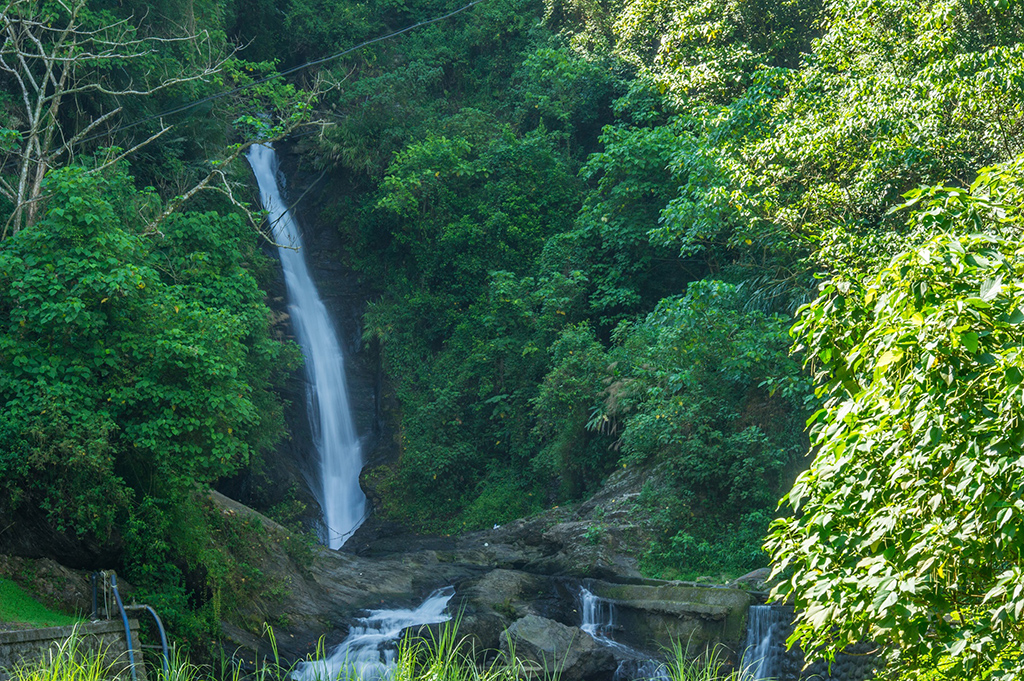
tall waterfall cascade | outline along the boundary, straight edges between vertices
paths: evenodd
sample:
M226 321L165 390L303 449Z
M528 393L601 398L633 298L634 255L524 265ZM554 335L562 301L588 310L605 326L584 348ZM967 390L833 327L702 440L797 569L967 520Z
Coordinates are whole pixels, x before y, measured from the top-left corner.
M451 586L435 591L416 609L372 610L366 617L358 619L346 638L325 659L301 663L292 674L294 681L333 681L337 679L357 679L361 681L376 681L388 677L395 666L396 643L404 629L412 627L445 622L452 618L444 611L455 592Z
M274 238L283 248L278 249L284 274L291 318L305 361L307 379L307 411L319 462L319 470L309 481L311 489L323 512L324 525L320 539L332 549L340 548L365 519L366 499L359 485L359 475L363 464L361 447L355 431L349 405L344 369L344 358L336 332L309 272L298 226L282 198L278 178L278 158L271 145L252 145L247 156L259 186L262 205L267 212Z

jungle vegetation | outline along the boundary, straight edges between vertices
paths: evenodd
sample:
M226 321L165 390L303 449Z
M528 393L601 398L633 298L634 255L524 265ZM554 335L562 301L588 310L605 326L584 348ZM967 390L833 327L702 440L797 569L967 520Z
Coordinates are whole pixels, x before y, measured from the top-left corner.
M108 543L129 575L180 615L179 626L210 627L225 573L213 540L231 533L205 514L194 490L259 464L285 432L276 387L299 360L295 348L272 337L261 286L274 274L245 203L240 149L260 135L285 136L312 119L321 124L291 138L305 165L326 177L318 222L338 229L348 261L381 292L365 316L365 339L378 345L398 413L400 460L372 472L387 516L429 533L480 528L581 498L622 467L643 470L648 480L634 507L649 539L641 564L651 576L734 574L775 561L783 593L804 608L796 636L833 649L864 637L898 644L888 673L913 678L1020 678L1024 592L1020 537L1024 466L1021 209L1024 176L1024 6L1013 0L486 0L454 16L294 72L295 68L462 6L438 0L163 0L158 3L8 0L0 52L0 217L6 222L0 247L0 504L5 514L40 508L52 526Z

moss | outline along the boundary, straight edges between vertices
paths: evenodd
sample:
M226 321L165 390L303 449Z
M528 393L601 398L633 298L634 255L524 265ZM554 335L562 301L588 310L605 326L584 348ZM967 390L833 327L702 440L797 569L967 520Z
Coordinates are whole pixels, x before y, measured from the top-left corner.
M83 621L82 619L53 611L41 603L23 589L14 583L6 579L0 578L0 622L43 627L72 625Z

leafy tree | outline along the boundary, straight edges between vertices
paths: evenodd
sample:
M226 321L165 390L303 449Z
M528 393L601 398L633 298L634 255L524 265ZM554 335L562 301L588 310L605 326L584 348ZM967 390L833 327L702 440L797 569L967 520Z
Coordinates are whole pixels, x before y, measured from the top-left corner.
M294 349L269 337L269 312L249 267L261 260L251 229L239 214L181 213L167 217L161 240L144 231L145 224L163 208L154 193L137 191L121 164L102 169L74 166L48 172L43 189L51 197L35 224L0 243L0 465L0 509L11 517L31 517L38 512L65 534L119 551L127 576L163 602L174 603L172 620L177 627L188 623L206 596L188 601L182 569L207 570L190 539L177 528L194 504L195 490L241 470L275 444L284 431L281 403L273 390L297 359Z
M528 129L542 124L546 130L564 131L571 152L582 144L586 150L590 146L603 124L611 121L611 103L621 92L623 84L615 70L622 71L620 63L606 55L583 57L563 46L557 48L543 47L526 56L514 78L518 89L521 124Z
M655 310L635 323L622 322L613 334L615 345L606 351L586 324L567 327L552 346L553 364L534 403L544 447L537 457L570 480L572 471L590 472L578 478L592 484L617 464L657 469L651 485L658 489L643 496L644 511L654 527L654 541L645 563L650 572L676 575L694 570L755 567L766 562L759 548L769 509L786 482L784 471L798 459L805 443L799 435L807 389L796 362L787 356L786 318L743 309L743 289L723 282L704 280L690 284L685 296L664 299ZM723 541L723 526L743 533L745 545ZM728 545L732 555L718 549Z
M651 0L633 0L625 3L614 24L616 42L615 51L626 61L633 64L679 107L688 107L694 100L719 104L726 104L748 86L760 67L797 66L801 52L807 48L821 8L820 1L788 0L781 2L745 0L683 2Z
M768 544L783 580L776 595L791 597L799 609L793 638L833 654L857 640L873 639L889 646L891 670L915 678L932 669L951 679L1019 679L1024 671L1022 613L1024 609L1024 555L1021 548L1024 462L1024 353L1024 255L1019 238L1024 192L1024 157L982 170L969 190L940 186L910 192L910 230L932 236L896 257L877 273L844 272L823 287L821 296L804 310L794 332L827 402L812 418L815 461L785 498L794 515L776 523Z
M533 431L542 445L532 459L533 468L552 479L560 479L567 496L576 496L599 482L617 462L618 457L613 449L615 429L600 423L595 428L592 419L595 399L605 392L611 361L607 351L598 341L590 325L583 322L566 327L550 345L551 367L532 403L536 424Z
M14 96L6 99L0 131L4 143L0 147L0 197L6 201L10 216L0 233L5 236L33 223L43 201L42 187L47 171L69 162L95 137L104 135L111 124L120 121L125 99L144 98L180 85L212 80L221 69L226 55L207 33L186 33L178 37L141 36L133 23L89 6L86 0L41 3L25 0L10 0L0 14L3 36L0 46L0 80ZM156 46L188 42L195 65L158 58ZM164 134L171 128L163 125L159 130L106 162L111 165ZM128 73L127 82L118 77Z
M549 362L550 345L563 326L580 314L582 302L580 277L555 274L543 278L519 277L509 272L494 272L487 287L487 294L459 313L462 318L437 352L424 347L414 332L422 309L410 313L407 319L396 319L402 309L393 305L370 307L367 332L384 341L385 368L396 380L396 392L403 406L400 468L388 489L394 500L385 511L411 520L420 527L447 531L488 526L515 518L552 501L547 490L563 471L545 466L534 458L538 446L533 431L532 403ZM496 504L494 499L505 499L508 494L515 502Z
M567 228L574 210L576 184L563 157L554 148L551 138L535 131L517 139L508 127L492 125L485 132L477 130L471 138L429 135L396 156L381 186L378 208L391 236L390 257L404 265L402 276L425 293L437 297L438 307L430 324L455 323L455 309L471 305L486 288L489 272L499 270L528 274L547 237Z
M607 126L598 140L604 148L589 155L580 172L581 178L592 186L572 229L549 240L545 247L542 266L554 270L568 266L585 274L589 285L589 315L595 317L603 332L609 332L618 322L654 308L659 300L678 291L686 281L698 278L705 270L700 263L680 260L677 245L652 244L649 233L657 228L662 208L678 193L679 178L672 162L686 132L678 120L670 124L652 127L637 127L626 125Z

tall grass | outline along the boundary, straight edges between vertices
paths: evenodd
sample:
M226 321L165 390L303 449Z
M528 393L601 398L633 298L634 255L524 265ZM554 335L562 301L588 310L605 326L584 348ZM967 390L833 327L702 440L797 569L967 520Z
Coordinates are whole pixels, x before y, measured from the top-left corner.
M9 670L12 681L104 681L111 677L110 663L106 658L106 648L85 649L82 644L82 639L75 630L70 637L55 648L51 648L45 658L35 663L22 663Z
M407 636L399 642L395 663L386 681L523 681L531 678L537 681L560 681L558 670L540 669L518 659L512 646L508 656L498 655L487 665L477 665L478 652L469 640L457 638L457 626L448 623L437 631L429 628L427 636ZM131 672L121 660L111 660L104 649L83 648L79 635L75 634L43 660L32 665L21 665L10 671L11 681L131 681ZM216 670L192 664L186 657L176 651L170 662L168 671L150 669L148 679L159 681L290 681L293 668L281 664L272 632L269 632L274 659L247 671L236 660L224 659ZM725 660L716 648L694 658L689 656L687 648L677 642L668 653L668 659L654 681L756 681L751 677L738 670L726 670ZM353 677L341 681L360 681Z
M695 657L688 656L688 646L684 647L680 641L675 641L669 651L668 658L663 668L668 681L762 681L754 678L752 674L743 670L725 670L726 663L722 656L719 648L710 647L702 654Z
M395 669L389 681L521 681L531 676L530 670L514 655L514 646L510 645L510 652L507 658L501 655L496 656L489 665L481 666L476 663L478 652L469 639L457 637L458 621L443 624L438 634L430 628L428 637L408 637L400 641ZM542 672L539 681L558 681L558 672Z

